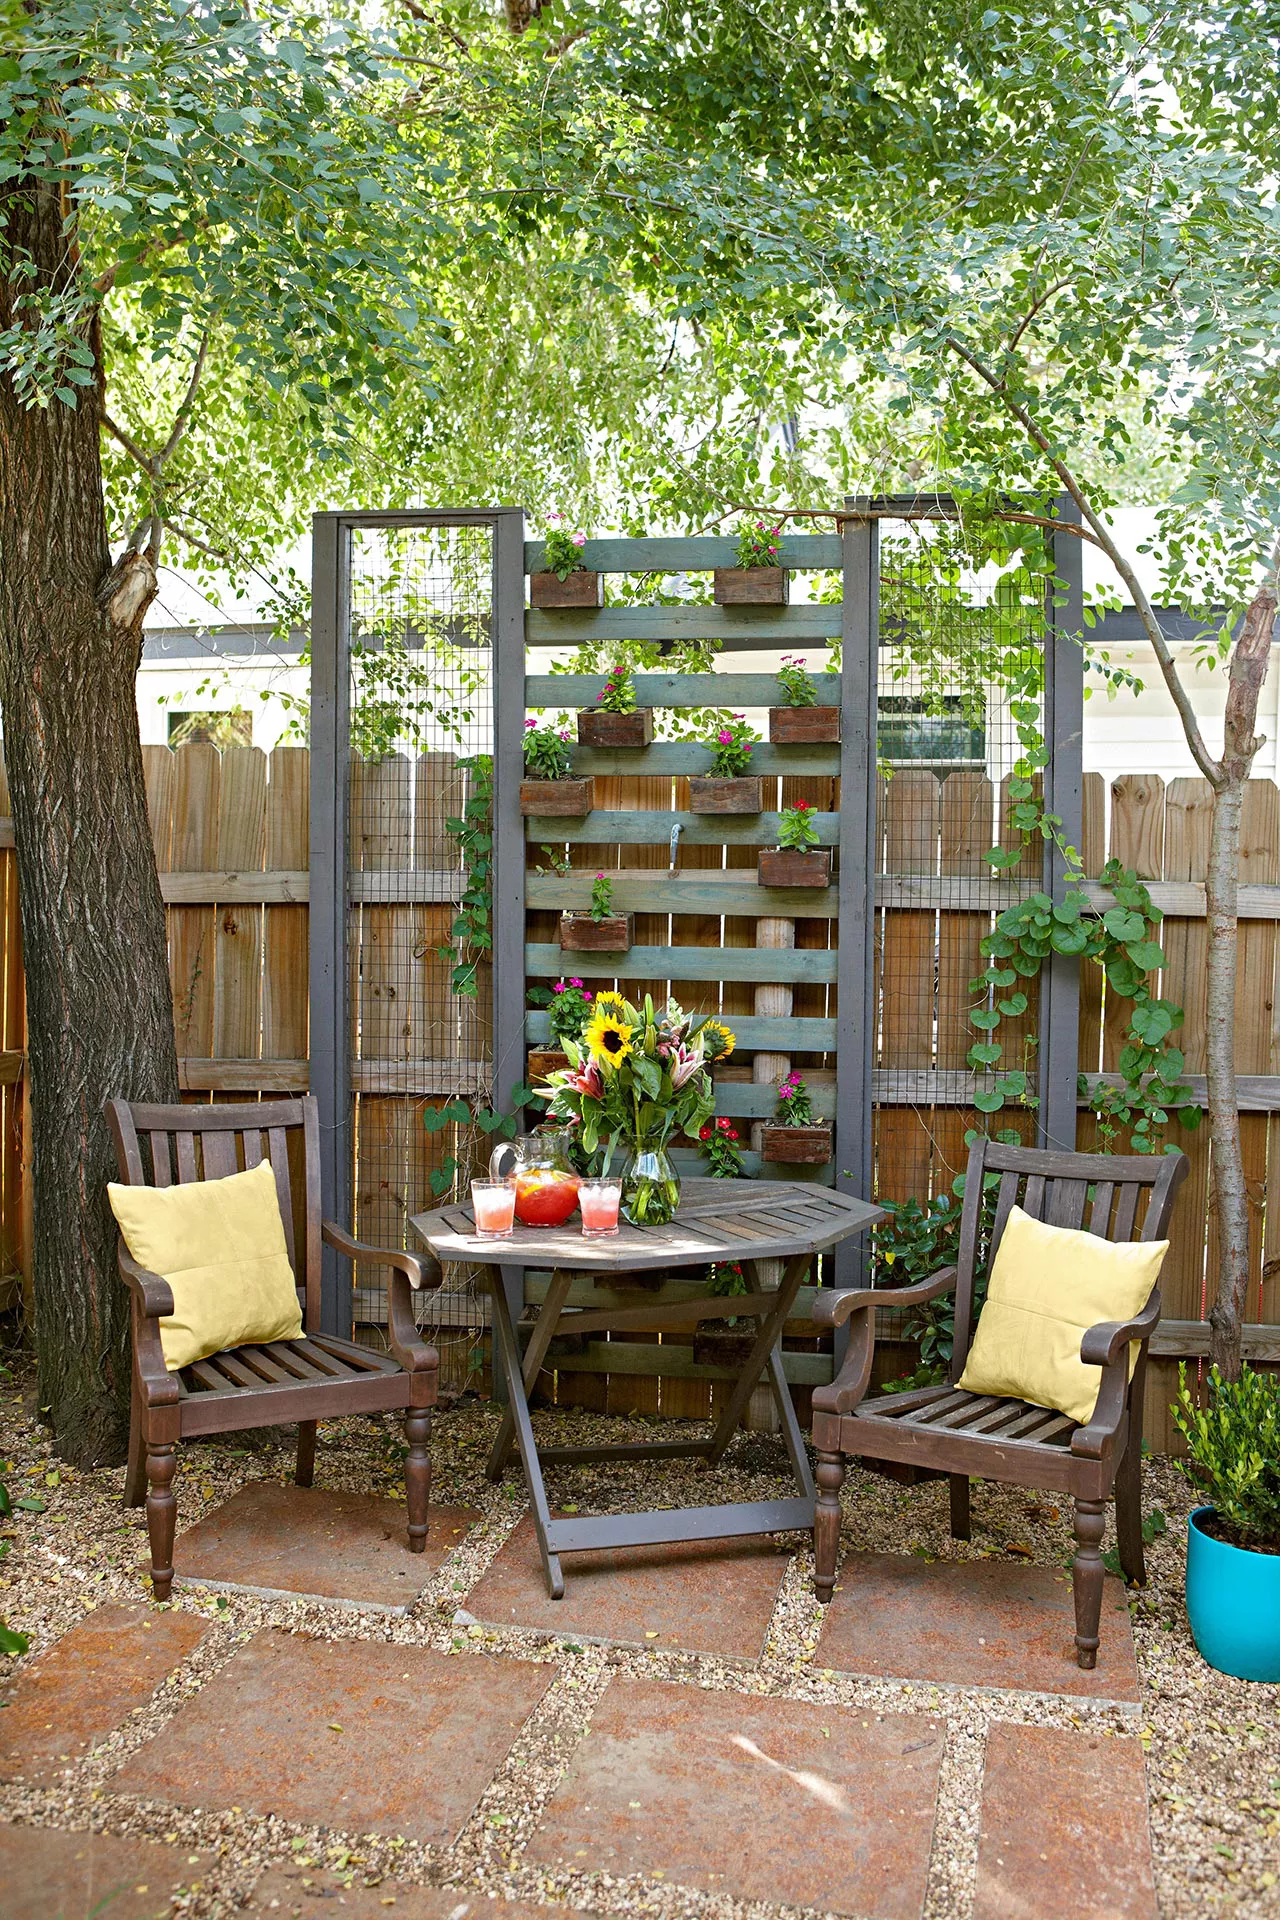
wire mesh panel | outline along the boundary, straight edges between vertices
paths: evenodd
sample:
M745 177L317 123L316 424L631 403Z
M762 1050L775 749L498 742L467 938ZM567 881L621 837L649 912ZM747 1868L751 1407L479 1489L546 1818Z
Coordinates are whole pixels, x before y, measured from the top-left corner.
M1035 534L1019 545L1017 528L996 539L947 519L912 522L881 522L876 868L874 1140L877 1196L895 1201L945 1192L965 1162L965 1130L993 1123L973 1108L973 1092L985 1083L968 1065L969 1049L980 1038L968 1018L979 998L972 985L986 966L980 945L999 912L1043 884L1043 844L1037 837L1017 864L994 873L985 856L993 846L1020 848L1023 837L1011 820L1010 783L1016 764L1047 735L1048 587L1042 543ZM1001 1071L1024 1072L1033 1091L1038 1073L1039 983L1018 980L1026 1008L1000 1019ZM1035 1136L1030 1109L1010 1105L994 1124L1029 1140Z
M455 1171L469 1172L475 1150L470 1129L456 1118L430 1129L425 1118L458 1102L487 1104L492 1050L491 982L483 948L456 930L469 879L464 822L481 828L492 742L492 531L487 525L354 528L350 556L348 919L348 969L353 1138L354 1228L359 1237L380 1245L405 1246L408 1216L431 1206ZM356 1325L381 1326L387 1314L384 1290L362 1284L353 1300ZM439 1304L443 1320L451 1318L449 1299ZM452 1317L475 1318L471 1306Z

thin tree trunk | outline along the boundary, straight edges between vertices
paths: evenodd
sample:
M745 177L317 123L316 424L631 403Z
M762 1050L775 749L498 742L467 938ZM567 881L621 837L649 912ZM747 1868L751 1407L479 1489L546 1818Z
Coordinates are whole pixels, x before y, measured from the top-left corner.
M1227 1379L1238 1378L1241 1368L1241 1328L1249 1278L1249 1207L1242 1152L1235 1065L1235 997L1237 966L1239 847L1245 788L1254 757L1262 743L1254 734L1259 698L1266 674L1276 612L1275 592L1269 586L1259 592L1249 606L1230 662L1220 783L1216 786L1206 878L1206 906L1209 930L1206 1057L1214 1200L1219 1252L1217 1292L1210 1314L1211 1358Z
M97 389L82 388L78 407L24 408L6 378L0 381L0 699L17 847L26 975L33 1127L35 1329L41 1406L49 1409L62 1457L86 1465L121 1458L126 1433L129 1374L127 1305L115 1271L115 1231L104 1188L115 1171L101 1110L108 1095L171 1101L178 1093L163 910L149 829L136 712L142 617L156 589L152 556L131 552L113 570L103 511ZM78 269L55 193L25 186L0 196L9 248L33 260L42 286L62 289ZM23 322L0 275L0 328Z

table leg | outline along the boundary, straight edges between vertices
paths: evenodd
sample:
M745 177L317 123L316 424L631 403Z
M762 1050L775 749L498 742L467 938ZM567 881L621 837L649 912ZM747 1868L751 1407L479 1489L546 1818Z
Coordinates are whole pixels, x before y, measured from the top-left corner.
M793 1256L788 1262L777 1293L777 1304L765 1318L756 1341L717 1423L708 1457L709 1467L718 1464L736 1432L742 1412L753 1389L768 1365L771 1353L780 1340L782 1327L789 1315L800 1287L809 1269L812 1257L808 1252ZM755 1262L746 1262L751 1274L750 1291L757 1291L754 1279Z
M554 1600L564 1598L564 1581L559 1559L549 1546L548 1536L551 1520L529 1413L517 1338L499 1272L487 1268L493 1307L493 1323L501 1366L508 1386L508 1408L525 1475L539 1547L550 1597Z
M524 1400L533 1388L559 1321L574 1278L571 1271L556 1270L540 1309L527 1346L523 1363ZM495 1481L500 1478L508 1459L515 1434L514 1401L509 1400L486 1466L487 1477ZM504 1291L504 1303L510 1319L509 1305Z

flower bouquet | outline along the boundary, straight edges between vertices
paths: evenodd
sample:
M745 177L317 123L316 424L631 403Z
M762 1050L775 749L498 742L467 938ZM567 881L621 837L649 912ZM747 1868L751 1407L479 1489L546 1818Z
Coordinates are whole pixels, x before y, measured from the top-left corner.
M616 992L601 992L579 1043L564 1039L571 1066L551 1074L534 1093L546 1101L548 1118L574 1128L584 1155L607 1174L615 1150L626 1147L621 1212L634 1225L660 1225L672 1220L679 1202L680 1182L667 1148L673 1132L696 1136L712 1114L714 1101L709 1066L733 1051L734 1036L719 1020L685 1013L673 1000L658 1009L649 995L638 1008Z

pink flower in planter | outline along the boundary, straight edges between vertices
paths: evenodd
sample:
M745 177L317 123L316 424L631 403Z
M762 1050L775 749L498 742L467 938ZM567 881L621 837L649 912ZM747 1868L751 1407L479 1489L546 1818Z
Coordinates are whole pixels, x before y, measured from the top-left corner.
M575 546L582 547L586 545L586 538L585 534L578 532L571 536Z

